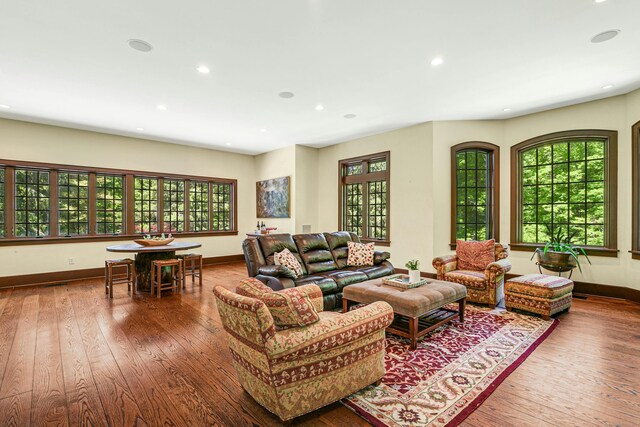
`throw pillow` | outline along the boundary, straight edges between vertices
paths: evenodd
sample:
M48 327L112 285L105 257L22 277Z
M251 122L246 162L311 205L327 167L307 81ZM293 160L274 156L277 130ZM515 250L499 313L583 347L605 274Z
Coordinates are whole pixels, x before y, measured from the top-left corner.
M489 264L495 261L495 239L483 241L471 241L457 240L456 244L457 266L457 270L465 270L484 271Z
M303 272L301 264L289 249L285 248L283 251L274 253L274 263L277 265L281 265L289 268L295 274L296 278L303 275Z
M367 244L352 242L347 242L348 247L348 251L347 266L372 266L374 259L374 243L365 243Z
M255 278L251 278L242 281L236 289L237 294L258 299L264 302L273 317L275 325L280 327L303 326L315 323L320 319L318 312L322 311L322 291L316 286L304 286L297 288L290 288L279 291L274 291L270 288Z

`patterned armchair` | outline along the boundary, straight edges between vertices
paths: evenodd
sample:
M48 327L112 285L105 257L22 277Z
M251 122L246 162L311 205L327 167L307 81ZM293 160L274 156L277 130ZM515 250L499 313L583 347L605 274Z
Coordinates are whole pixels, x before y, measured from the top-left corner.
M484 271L466 270L457 270L457 255L448 255L434 258L432 264L436 271L438 280L449 281L465 285L467 288L467 301L484 304L487 304L493 308L504 295L504 277L507 272L511 270L511 263L506 259L508 256L508 248L499 243L495 243L495 262L490 263Z
M277 330L269 308L260 300L237 294L219 286L214 289L222 324L228 335L228 342L234 365L243 388L259 403L284 421L289 420L341 399L381 379L385 372L384 360L385 352L385 329L393 319L393 309L385 302L377 302L344 314L332 312L319 312L320 320L310 325ZM312 288L313 292L304 292L312 298L313 305L322 307L322 293L317 285L309 285L295 289Z

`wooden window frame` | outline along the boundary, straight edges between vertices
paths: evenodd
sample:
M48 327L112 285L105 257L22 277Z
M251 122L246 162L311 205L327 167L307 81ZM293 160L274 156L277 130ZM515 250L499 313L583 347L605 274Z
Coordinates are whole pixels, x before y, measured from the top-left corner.
M617 148L618 132L613 130L587 129L585 130L573 130L550 133L529 139L511 147L511 201L510 246L512 250L531 252L537 248L545 247L540 243L521 243L520 226L522 218L521 203L522 195L521 182L521 167L520 153L535 146L577 138L586 138L591 137L607 139L605 157L605 243L604 247L583 246L588 255L608 257L617 257L619 251L617 247Z
M632 248L630 252L633 259L640 260L640 176L640 120L632 126Z
M363 214L362 223L361 241L366 243L371 242L381 246L390 246L391 242L390 238L391 234L390 207L391 188L390 183L390 151L386 151L369 155L354 157L338 161L338 220L339 228L343 230L344 222L343 214L344 194L344 186L347 184L362 183ZM368 226L367 222L368 218L367 212L368 196L368 182L385 180L387 189L386 196L386 240L374 239L367 237ZM378 160L384 158L386 161L386 171L368 173L368 165L370 161ZM343 172L347 166L361 161L363 168L362 174L352 175L345 175Z
M162 225L163 209L160 198L163 194L160 190L164 178L184 180L186 193L190 181L205 181L211 183L231 184L231 195L230 230L220 231L214 231L210 230L198 232L187 231L172 234L177 237L204 236L225 236L238 234L237 202L237 180L213 177L161 173L145 171L105 168L0 159L0 167L5 168L5 225L6 237L0 237L0 246L43 244L72 243L100 241L130 240L140 237L140 233L134 233L134 208L133 197L134 177L157 178L159 187L158 193L159 203L159 231ZM45 237L15 237L15 206L14 202L15 188L15 170L20 168L42 170L50 172L50 199L49 205L50 213L50 235ZM59 235L58 230L57 175L58 171L89 174L89 191L90 199L89 213L90 217L89 234L85 235L64 237ZM97 234L95 201L96 193L96 174L105 174L122 176L124 189L123 200L124 210L123 214L124 228L122 234L114 235ZM185 199L185 230L188 230L188 201ZM55 179L55 185L51 185L52 179Z
M473 150L481 150L487 152L490 156L490 168L489 172L490 186L490 195L491 201L490 206L489 221L490 237L499 243L500 235L500 146L491 143L482 141L469 141L451 146L451 219L450 242L450 248L455 250L457 238L456 233L457 183L457 154L462 151Z

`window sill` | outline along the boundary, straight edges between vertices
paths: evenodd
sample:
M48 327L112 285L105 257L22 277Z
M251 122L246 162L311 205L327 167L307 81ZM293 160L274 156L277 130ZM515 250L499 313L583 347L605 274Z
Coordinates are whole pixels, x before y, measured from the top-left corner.
M601 247L593 247L583 246L584 249L589 256L612 257L618 257L618 249L605 248ZM511 243L509 245L511 250L515 251L532 252L538 248L544 248L545 244Z
M85 236L61 237L51 237L35 238L31 237L25 238L0 238L0 246L36 245L45 244L77 243L131 240L142 238L142 234L133 234L131 235L107 235ZM217 236L224 236L239 235L237 230L229 231L217 231L195 232L187 232L172 235L177 238L190 237ZM156 233L151 233L155 235Z
M632 250L628 252L632 254L632 259L640 260L640 250Z
M388 240L378 240L374 239L360 238L361 242L366 243L374 243L379 246L383 246L387 247L391 245L391 242Z

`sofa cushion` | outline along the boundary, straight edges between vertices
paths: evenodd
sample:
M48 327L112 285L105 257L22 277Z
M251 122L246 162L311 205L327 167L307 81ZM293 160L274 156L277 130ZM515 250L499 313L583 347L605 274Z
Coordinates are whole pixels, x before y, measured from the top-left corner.
M236 290L237 294L262 300L269 310L276 326L303 326L315 323L319 320L318 312L322 310L322 294L320 290L317 286L310 286L291 288L276 292L256 279L252 278L241 281Z
M389 275L394 274L395 270L391 263L385 261L379 265L360 267L350 267L356 271L362 272L367 275L368 279L373 279Z
M368 276L364 273L359 271L345 270L337 270L329 272L321 274L324 276L330 278L335 281L339 290L350 284L356 283L368 280Z
M494 239L483 241L471 241L457 240L456 244L457 266L458 269L463 270L484 271L488 265L496 260L495 255L496 248Z
M367 244L352 242L348 242L348 251L347 266L373 266L374 250L374 243L365 243Z
M308 274L316 274L322 272L333 270L338 268L329 249L325 236L320 233L315 234L300 234L293 236L295 242L301 257L306 267Z
M302 266L303 274L307 274L304 264L300 256L296 245L291 235L289 234L275 234L273 235L264 235L257 237L263 256L267 265L274 265L274 253L287 249L296 257Z
M348 242L360 242L358 237L353 233L342 231L329 233L323 233L326 239L338 268L343 268L347 266L348 250Z
M383 251L374 251L374 259L373 261L374 265L379 265L390 258L391 254L389 252Z
M285 248L280 252L274 253L274 262L279 266L285 267L293 273L293 277L289 276L285 276L295 279L303 274L302 266L298 260L289 250Z
M445 274L445 280L465 285L465 286L477 289L485 289L487 286L487 280L486 276L483 271L461 270L455 270Z
M330 294L338 292L338 287L335 281L330 278L317 275L310 276L304 276L299 278L295 280L295 286L302 286L310 284L314 284L318 286L321 290L324 295Z

